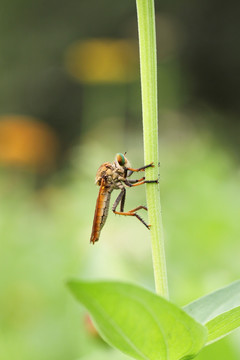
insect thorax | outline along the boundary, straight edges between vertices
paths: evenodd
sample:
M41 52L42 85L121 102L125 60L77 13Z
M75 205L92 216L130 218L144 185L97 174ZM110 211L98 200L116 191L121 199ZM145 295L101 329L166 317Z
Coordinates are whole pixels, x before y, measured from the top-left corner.
M107 163L102 164L99 168L96 175L95 183L100 186L101 184L102 179L104 179L105 183L105 185L109 185L109 187L116 188L118 188L118 183L125 179L125 171L123 167L119 166L117 166L115 162L113 163L105 162Z

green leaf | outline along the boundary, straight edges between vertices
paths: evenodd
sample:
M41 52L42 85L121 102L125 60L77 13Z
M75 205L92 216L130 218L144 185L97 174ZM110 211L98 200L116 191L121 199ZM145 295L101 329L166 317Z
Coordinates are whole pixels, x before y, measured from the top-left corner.
M236 328L240 326L240 281L236 281L228 286L218 290L195 301L191 303L184 307L184 310L202 324L205 325L208 331L208 337L207 344L214 342L227 335Z
M90 312L101 335L109 344L136 359L153 360L169 360L192 359L200 350L204 345L207 336L205 328L182 310L165 299L143 288L133 285L115 282L94 282L70 281L68 285L75 296Z
M132 359L128 356L114 349L106 347L106 349L98 349L84 356L80 356L82 357L76 360L114 360L128 360Z

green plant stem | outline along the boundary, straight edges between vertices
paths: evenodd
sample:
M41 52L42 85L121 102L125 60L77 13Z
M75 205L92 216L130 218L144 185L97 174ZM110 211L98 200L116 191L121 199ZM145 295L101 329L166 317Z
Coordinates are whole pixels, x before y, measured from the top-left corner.
M150 180L159 178L158 139L158 124L157 91L157 72L156 49L155 18L154 0L136 0L137 7L138 25L139 36L140 58L141 85L142 97L143 126L144 140L144 150L145 164L154 163L155 167L146 169L146 179ZM160 194L160 189L159 185L151 184L146 184L146 191L149 220L151 227L151 233L152 253L154 273L156 293L167 298L168 296L168 291L166 265L161 211Z

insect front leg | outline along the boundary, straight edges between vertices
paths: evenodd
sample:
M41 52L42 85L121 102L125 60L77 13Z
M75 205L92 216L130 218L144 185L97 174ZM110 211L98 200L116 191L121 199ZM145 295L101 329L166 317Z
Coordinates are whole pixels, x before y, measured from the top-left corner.
M142 167L136 169L132 168L127 168L127 170L131 172L129 176L133 173L132 172L146 171L145 170L145 169L150 167L154 167L153 162L149 164Z

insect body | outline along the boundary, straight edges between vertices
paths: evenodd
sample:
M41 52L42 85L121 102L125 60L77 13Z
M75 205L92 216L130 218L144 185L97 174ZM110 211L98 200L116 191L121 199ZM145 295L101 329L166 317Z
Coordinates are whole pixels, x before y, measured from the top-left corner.
M124 212L124 208L126 193L126 187L131 187L141 185L145 183L157 183L159 180L153 180L147 181L144 176L138 180L127 179L135 172L144 171L146 168L155 166L152 163L137 169L133 169L126 157L125 154L117 153L114 163L107 162L101 165L98 170L96 176L96 184L100 186L99 192L96 204L95 212L90 242L94 244L95 242L99 240L100 232L105 223L108 213L111 194L114 189L119 189L121 191L114 203L112 209L112 211L116 214L128 216L134 216L138 219L149 229L150 227L135 211L142 209L147 210L146 206L139 206L136 208L126 212ZM120 211L116 211L117 207L120 202Z

